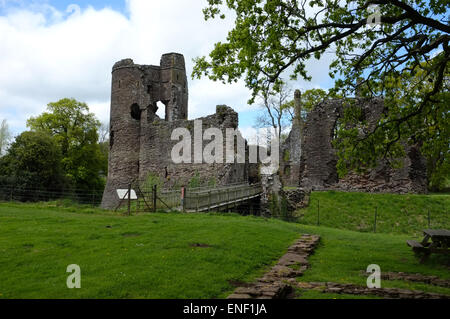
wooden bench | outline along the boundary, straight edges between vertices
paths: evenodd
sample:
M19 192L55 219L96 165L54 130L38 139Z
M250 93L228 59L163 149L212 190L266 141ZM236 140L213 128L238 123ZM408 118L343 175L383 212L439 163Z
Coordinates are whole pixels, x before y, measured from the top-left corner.
M450 231L446 230L432 230L428 229L423 231L424 235L422 242L418 242L413 240L407 240L407 245L411 247L416 254L423 253L421 260L422 263L428 258L431 253L448 254L450 253ZM431 239L431 242L428 241Z
M423 244L414 240L407 240L407 245L411 247L415 253L427 253L427 246L421 245Z
M425 248L422 244L416 241L412 240L407 240L407 245L413 248Z

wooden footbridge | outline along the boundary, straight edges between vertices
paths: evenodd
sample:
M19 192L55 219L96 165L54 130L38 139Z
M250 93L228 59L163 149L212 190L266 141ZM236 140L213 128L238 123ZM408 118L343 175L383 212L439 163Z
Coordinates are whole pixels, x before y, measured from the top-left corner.
M137 200L136 209L142 211L155 211L159 209L177 210L187 212L195 212L214 211L227 209L241 205L260 196L262 192L261 184L235 184L212 187L184 188L176 190L171 190L159 189L155 186L149 187L143 187L136 184L132 186L137 195ZM123 200L127 200L126 195Z
M198 189L186 190L184 201L184 211L193 212L193 211L197 212L215 210L225 208L233 207L260 196L262 192L261 185L257 184L250 185L248 184L241 184L239 185L225 186L207 189Z

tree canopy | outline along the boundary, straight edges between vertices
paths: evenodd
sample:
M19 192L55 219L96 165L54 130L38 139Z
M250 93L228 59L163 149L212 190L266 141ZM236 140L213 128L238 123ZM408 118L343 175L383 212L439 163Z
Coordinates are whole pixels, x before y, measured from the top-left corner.
M340 167L346 169L364 162L371 165L378 159L400 156L400 142L414 143L419 138L430 138L430 135L413 133L426 131L429 124L425 117L442 119L434 122L436 126L448 125L449 103L434 108L435 103L442 103L443 94L448 92L449 81L447 77L450 57L449 40L449 0L413 0L408 2L401 0L380 1L362 0L208 0L208 5L204 10L205 19L225 18L224 9L230 10L235 17L235 23L226 40L215 44L208 57L196 57L193 73L194 77L208 76L211 80L219 80L225 83L244 78L247 87L252 90L251 103L258 93L270 87L276 92L287 73L293 81L300 76L305 79L312 79L306 68L307 61L314 58L319 59L326 53L335 53L335 58L330 67L330 75L336 82L331 94L345 98L354 96L357 90L364 90L366 97L384 96L387 110L371 134L366 134L362 139L345 133L345 129L352 125L343 125L340 131L350 141L341 145L344 149L340 153L358 157L370 156L370 160L344 162ZM408 82L417 74L428 82L424 86L419 82ZM359 122L358 116L347 116L348 124Z
M293 101L289 101L292 97L293 91L289 86L283 84L280 89L276 94L269 94L272 92L263 92L258 98L263 111L257 118L255 123L256 127L263 128L272 127L277 138L281 141L282 133L292 120L293 116ZM281 147L280 143L279 147Z
M93 113L90 113L87 105L74 99L65 98L53 103L48 103L48 111L35 118L31 118L27 121L27 125L31 130L36 131L44 132L55 138L55 140L61 150L63 168L67 178L76 189L86 190L91 191L95 189L100 189L105 185L101 175L105 173L107 169L107 160L101 150L98 141L98 131L100 124Z
M64 176L61 164L61 152L54 138L43 132L37 132L25 131L19 135L11 145L6 155L0 159L0 180L5 184L11 184L17 187L45 189L56 190L64 185Z

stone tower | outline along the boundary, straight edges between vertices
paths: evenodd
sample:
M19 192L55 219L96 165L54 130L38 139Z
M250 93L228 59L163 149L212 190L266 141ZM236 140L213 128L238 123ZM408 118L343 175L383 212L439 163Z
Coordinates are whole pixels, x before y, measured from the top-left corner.
M292 123L292 128L285 142L281 147L281 154L280 169L283 182L286 186L298 186L300 178L301 166L300 168L301 160L300 162L302 148L303 128L303 121L301 117L302 106L301 105L301 93L299 89L294 92L294 117Z
M160 62L160 66L134 64L133 59L125 59L115 63L112 69L111 103L110 116L110 147L108 176L107 183L103 197L102 205L116 201L115 189L124 187L139 175L140 153L145 132L153 119L157 117L156 112L158 108L157 103L162 102L165 106L165 121L170 122L187 119L188 111L188 85L183 54L169 53L163 55Z
M110 144L108 177L103 196L101 208L114 209L120 202L116 190L127 188L130 183L146 180L150 174L161 181L164 187L175 188L185 185L194 177L203 181L213 182L222 185L246 181L248 177L247 163L174 163L171 152L179 140L172 140L172 133L175 129L184 128L194 137L195 120L188 120L188 85L183 54L169 53L162 56L159 66L135 64L131 59L122 60L113 65L112 74L110 127ZM210 128L220 128L224 137L228 128L238 129L238 114L228 106L221 105L216 107L216 113L196 120L201 121L203 130ZM165 116L161 119L156 113L160 101L165 108ZM206 142L202 141L202 150ZM194 153L194 146L190 152Z
M297 125L300 126L301 124L302 119L301 116L301 94L300 90L296 89L294 93L294 114L293 125Z

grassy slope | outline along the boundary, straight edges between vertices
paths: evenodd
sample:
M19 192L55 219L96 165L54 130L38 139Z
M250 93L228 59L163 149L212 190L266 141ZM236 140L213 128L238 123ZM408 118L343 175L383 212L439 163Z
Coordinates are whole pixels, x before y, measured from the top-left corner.
M0 298L126 298L205 298L224 297L234 289L227 280L251 280L262 273L266 267L279 258L299 235L297 226L274 220L268 221L260 218L198 214L189 215L173 214L156 214L127 217L119 216L109 213L82 214L53 208L39 208L23 205L0 204ZM66 267L70 264L80 264L82 276L82 289L66 289ZM209 244L209 248L191 248L192 243ZM84 210L91 213L96 210Z
M377 232L385 233L408 234L415 236L422 236L421 230L428 227L428 210L430 210L431 222L431 228L450 228L449 208L450 204L450 195L407 195L385 194L351 193L329 191L327 192L312 192L309 207L296 212L300 216L299 222L303 224L317 225L318 200L320 204L320 225L336 228L352 230L363 232L373 232L375 207L378 207L377 220Z
M341 230L324 227L303 226L304 230L321 235L321 242L314 255L310 257L311 268L305 272L304 276L300 277L298 281L311 282L327 282L350 283L365 285L367 278L361 275L361 271L365 271L370 264L376 264L380 266L382 272L392 271L397 272L420 273L426 275L435 275L441 278L450 280L449 258L442 256L432 255L425 264L420 264L405 241L411 237L407 235L375 234ZM450 289L432 286L419 283L409 283L401 281L382 281L382 287L391 287L411 289L448 294L450 295ZM305 296L314 297L314 292L310 292Z
M37 208L25 205L0 204L0 298L126 298L205 298L224 297L234 289L227 281L232 280L250 281L263 273L285 252L290 243L302 233L314 233L322 236L320 247L310 259L312 266L299 281L329 281L364 285L366 279L359 274L370 264L379 264L382 271L418 272L450 279L448 261L434 255L426 264L420 265L405 242L409 235L373 234L297 224L251 217L198 214L154 214L126 217L90 209ZM82 289L67 289L65 285L67 276L66 267L72 263L80 264L82 273ZM438 292L450 294L450 290L421 284L383 281L382 287L396 287ZM334 298L347 296L325 295L313 291L304 293L304 297L315 298ZM192 248L191 243L210 244L210 248Z
M428 210L430 210L431 222L431 228L450 228L450 221L448 209L450 205L450 195L406 195L384 194L350 193L329 191L327 192L312 192L310 200L310 206L297 212L301 216L299 222L303 224L317 225L317 201L320 203L320 227L312 227L315 232L322 235L321 246L311 258L312 266L300 280L305 281L330 281L344 283L352 283L364 285L366 278L360 275L360 271L372 263L380 265L382 271L398 271L436 275L450 280L450 267L446 258L441 256L434 256L424 265L419 264L409 248L404 242L408 239L414 238L418 240L422 239L422 229L428 228ZM393 287L445 293L450 294L450 290L422 284L415 284L398 281L383 281L382 287ZM325 295L313 291L303 292L303 297L312 298L324 297L328 298L343 297L329 294ZM375 207L378 207L377 220L377 234L373 234L373 228ZM352 230L358 232L345 232L333 228ZM390 233L382 236L378 233Z

